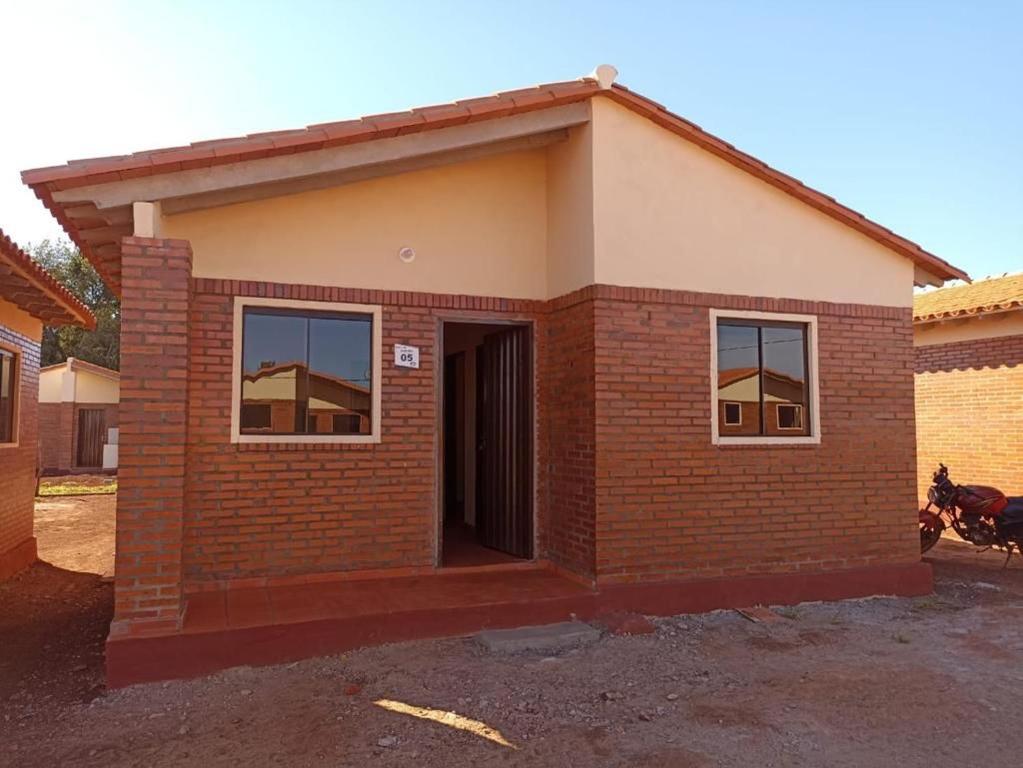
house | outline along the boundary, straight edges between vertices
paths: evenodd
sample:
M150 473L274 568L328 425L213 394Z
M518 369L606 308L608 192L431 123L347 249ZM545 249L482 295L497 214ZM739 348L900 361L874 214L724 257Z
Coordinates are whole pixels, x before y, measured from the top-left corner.
M417 636L555 620L615 608L658 613L872 594L920 594L931 590L930 566L920 562L915 497L912 294L914 284L936 284L966 275L929 252L761 162L616 82L614 68L603 66L589 77L421 109L27 171L22 176L123 300L116 611L107 648L109 681L114 685ZM722 417L735 395L725 368L760 371L758 408L786 401L775 422L744 416L741 435Z
M65 362L41 368L39 378L39 441L42 470L44 474L62 474L116 469L119 386L119 372L72 357Z
M33 260L0 230L0 580L4 580L26 568L36 560L36 542L33 532L35 494L39 461L37 440L40 345L44 326L76 325L87 328L95 327L95 319L85 306Z
M948 465L951 477L958 482L992 485L1013 496L1023 493L1023 283L1023 273L987 279L919 294L914 301L914 328L918 466L918 496L923 502L938 462Z

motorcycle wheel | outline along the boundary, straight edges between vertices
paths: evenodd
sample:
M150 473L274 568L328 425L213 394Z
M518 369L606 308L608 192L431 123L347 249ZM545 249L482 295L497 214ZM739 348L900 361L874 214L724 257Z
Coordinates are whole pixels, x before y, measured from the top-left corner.
M942 528L938 527L928 527L921 524L920 528L921 550L921 554L925 553L935 546L940 539L942 532Z

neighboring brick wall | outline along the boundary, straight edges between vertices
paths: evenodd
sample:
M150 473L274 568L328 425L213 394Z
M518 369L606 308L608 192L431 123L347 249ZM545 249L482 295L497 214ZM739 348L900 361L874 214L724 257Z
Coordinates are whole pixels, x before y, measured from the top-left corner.
M102 403L98 404L62 402L39 403L39 439L42 468L46 474L55 474L74 471L80 469L94 469L98 467L79 467L77 461L79 412L83 409L99 409L105 411L105 423L106 429L119 426L119 408L117 404ZM104 443L107 438L104 432Z
M440 319L504 318L536 321L538 372L544 369L543 330L537 302L487 298L196 279L190 324L189 429L184 571L190 589L205 581L331 571L432 567L438 538L435 475L437 415L435 350ZM230 437L233 302L236 295L383 305L382 443L376 444L231 444ZM395 342L420 346L420 369L395 368L390 357ZM537 518L543 520L546 483L543 471L537 474ZM546 430L542 408L536 426L541 457Z
M597 568L600 581L813 571L919 560L916 519L911 310L649 290L599 287L596 306L597 488ZM822 441L820 445L768 446L714 446L710 434L709 307L818 315Z
M191 253L188 241L124 238L122 245L122 267L120 416L121 420L119 486L117 505L115 611L111 634L173 631L179 627L182 608L181 571L189 360L188 353Z
M993 485L1009 495L1023 495L1023 334L976 340L916 347L916 401L918 456L918 496L923 502L938 462L948 465L953 480L958 483Z
M39 439L42 467L44 471L51 474L70 470L72 463L72 448L74 425L74 404L62 402L39 403Z
M40 356L40 347L38 343L4 326L0 326L0 343L16 352L19 376L18 411L18 447L0 447L0 488L0 579L7 578L35 560L34 517L34 504L38 450L36 438L38 425L38 383Z

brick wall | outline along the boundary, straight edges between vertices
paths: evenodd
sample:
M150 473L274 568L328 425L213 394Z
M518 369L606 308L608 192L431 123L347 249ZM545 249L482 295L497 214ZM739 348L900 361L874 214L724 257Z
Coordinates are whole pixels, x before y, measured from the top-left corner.
M433 567L437 538L435 463L437 421L435 352L440 319L504 318L534 321L538 373L545 368L543 326L536 302L471 297L195 279L190 325L189 425L184 553L184 575L189 588L197 588L201 582L316 572ZM233 302L236 295L383 305L382 441L378 444L231 444L230 437ZM420 347L420 369L395 368L388 357L396 342ZM545 472L537 472L537 518L543 519L546 490ZM544 455L545 417L541 408L537 418L538 456Z
M33 531L37 460L38 386L40 348L38 343L4 326L0 326L0 344L16 352L19 376L18 413L18 447L0 447L0 475L3 489L0 495L0 580L9 577L35 560L36 551Z
M566 300L565 307L553 306L546 323L549 356L541 383L539 398L549 418L549 437L545 463L549 486L547 526L545 530L546 552L553 562L575 573L592 578L595 574L595 469L594 308L592 299L587 298L575 303Z
M43 471L48 474L55 474L73 471L80 468L77 461L79 412L83 409L99 409L105 411L105 428L119 427L119 408L117 404L102 403L98 404L62 402L39 403L39 438L40 454ZM104 430L104 443L107 434ZM92 470L97 467L85 467Z
M432 568L437 538L436 477L437 406L435 349L441 319L516 319L534 322L537 365L537 509L540 555L578 574L607 581L834 569L917 560L911 322L909 310L592 286L550 303L200 279L191 280L186 339L186 371L175 378L187 382L187 427L166 425L158 458L177 484L159 504L180 510L180 568L186 591L227 580L335 571ZM369 445L237 444L230 443L233 297L256 296L383 305L383 442ZM818 314L823 438L820 446L712 446L710 439L709 314L710 307ZM395 342L420 346L420 369L396 369L386 357ZM122 422L129 426L128 402L141 397L143 418L153 420L153 399L139 391L142 369L130 388L122 382ZM122 460L122 487L140 487L150 473L124 475L131 460ZM158 527L159 547L168 552L174 535ZM160 404L163 416L181 407L176 392L174 404ZM133 436L122 431L122 458ZM167 464L184 452L182 468ZM186 323L173 320L176 334Z
M914 481L913 349L910 310L677 292L600 287L596 309L596 418L597 569L599 581L730 575L833 569L919 560ZM822 439L820 445L782 446L714 446L710 436L710 307L818 315Z
M916 347L916 400L918 456L918 496L923 502L938 462L947 464L954 482L992 485L1011 495L1023 495L1023 335L1016 335L995 338Z
M43 470L48 473L67 471L72 467L72 450L74 415L74 403L48 402L38 404L39 422L39 439L41 463Z
M188 353L191 253L188 241L128 238L122 240L122 265L121 344L119 488L117 501L115 611L110 635L157 633L178 629L183 606L181 573L189 358Z

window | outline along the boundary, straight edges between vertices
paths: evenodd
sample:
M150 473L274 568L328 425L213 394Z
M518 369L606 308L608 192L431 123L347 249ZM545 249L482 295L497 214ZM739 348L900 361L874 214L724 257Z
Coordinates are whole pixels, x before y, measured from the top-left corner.
M738 402L723 402L723 423L727 426L740 426L742 423L742 403Z
M779 429L791 429L800 430L803 428L802 411L802 405L794 405L778 403L775 405L776 411L777 425Z
M233 417L233 439L238 442L376 442L379 432L380 323L379 308L317 302L238 298L236 302L236 378Z
M15 419L16 415L17 377L17 359L13 352L0 348L0 443L16 443L17 439Z
M713 357L714 442L819 442L819 433L814 422L817 393L813 379L816 337L816 319L811 317L749 312L726 313L712 310Z

